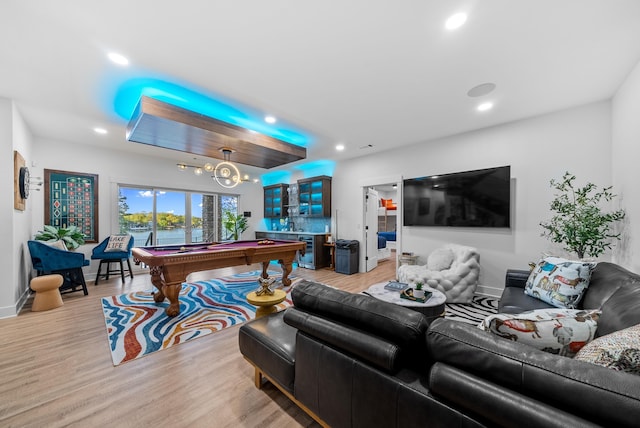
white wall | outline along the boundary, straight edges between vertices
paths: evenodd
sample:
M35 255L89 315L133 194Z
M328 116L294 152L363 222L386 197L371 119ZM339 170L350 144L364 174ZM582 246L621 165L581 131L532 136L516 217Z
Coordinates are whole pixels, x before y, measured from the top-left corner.
M0 98L0 189L3 196L0 201L0 242L11 242L13 251L9 257L0 257L0 272L13 272L15 268L14 260L17 252L12 229L13 225L13 152L12 129L12 105L10 100ZM3 276L4 280L0 284L0 315L5 316L15 314L14 305L14 291L17 286L14 282L15 274Z
M640 230L640 197L638 197L638 184L640 180L640 169L637 164L640 157L640 63L638 63L616 93L612 102L612 156L613 166L612 170L614 190L620 197L620 206L626 210L626 217L620 230L622 234L622 241L614 251L614 261L634 272L640 272L640 241L637 237Z
M581 184L591 181L599 185L611 185L611 107L609 102L601 102L577 108L419 144L338 163L333 180L333 208L338 210L339 239L356 239L362 242L362 204L355 207L353 201L362 199L362 190L358 183L369 181L376 182L379 176L400 175L406 178L506 165L511 165L512 183L512 227L508 229L485 229L430 227L402 227L402 248L397 251L411 251L422 257L422 263L431 251L445 243L455 243L478 247L481 259L481 272L480 283L485 287L503 288L505 271L509 268L527 268L527 262L536 260L546 251L562 252L539 235L542 230L538 223L549 218L549 203L553 195L549 185L549 179L560 178L567 169L578 177L577 182ZM361 259L361 272L364 265Z
M233 194L239 194L239 212L252 211L249 227L243 237L251 239L263 215L263 192L260 184L244 183L233 189L224 189L207 176L198 177L189 171L179 171L175 161L166 159L121 152L88 145L81 145L44 139L36 139L33 156L38 166L33 168L33 174L43 177L44 169L51 169L85 173L98 174L99 188L99 236L101 240L118 231L118 202L117 184L125 184L135 186L152 186L170 189ZM35 195L33 202L33 225L31 231L31 237L44 225L44 191L41 195ZM91 266L85 269L85 277L93 279L97 270L98 262L92 261ZM78 251L82 251L89 258L93 247L98 244L93 243L82 246Z
M29 252L27 242L31 238L30 231L32 223L32 198L37 198L38 192L31 192L30 197L25 201L25 211L14 210L13 221L13 233L14 253L16 257L13 262L14 270L13 269L14 297L16 313L23 305L29 295L29 285L31 270L31 261ZM14 106L12 110L13 130L13 139L14 149L20 153L25 160L26 166L30 168L31 155L32 151L33 137L19 112Z
M26 211L15 210L13 206L14 184L14 174L13 153L16 149L24 158L28 167L31 150L31 137L19 113L11 100L0 98L0 189L3 196L0 205L0 242L10 243L11 247L10 253L0 257L0 272L4 272L0 286L0 318L15 315L28 296L30 261L26 243L31 225L31 208L30 199L26 200Z

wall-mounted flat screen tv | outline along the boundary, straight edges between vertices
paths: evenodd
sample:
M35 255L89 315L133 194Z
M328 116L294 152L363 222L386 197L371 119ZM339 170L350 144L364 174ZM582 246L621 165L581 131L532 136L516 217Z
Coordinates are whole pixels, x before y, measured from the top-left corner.
M510 166L497 167L442 175L435 175L403 180L403 192L404 226L441 226L464 227L486 227L505 228L510 227Z

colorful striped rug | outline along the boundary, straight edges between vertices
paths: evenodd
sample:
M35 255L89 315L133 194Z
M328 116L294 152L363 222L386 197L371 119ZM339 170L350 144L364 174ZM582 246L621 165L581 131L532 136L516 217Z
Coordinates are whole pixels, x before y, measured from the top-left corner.
M153 300L152 291L142 291L127 293L102 299L102 304L113 363L115 366L223 329L255 318L256 308L246 301L246 295L258 288L258 277L262 271L253 271L222 278L183 284L180 296L180 314L175 317L169 317L163 312L170 302L157 303ZM290 294L287 299L276 307L282 309L291 305ZM281 272L269 272L269 275L279 280L281 276Z

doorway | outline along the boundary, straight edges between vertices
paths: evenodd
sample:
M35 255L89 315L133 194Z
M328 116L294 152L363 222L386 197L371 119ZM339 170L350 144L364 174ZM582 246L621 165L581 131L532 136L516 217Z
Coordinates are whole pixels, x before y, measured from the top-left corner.
M386 177L385 179L369 180L372 184L363 186L363 195L364 201L363 208L364 216L363 241L366 252L377 251L376 258L377 264L370 263L368 259L369 255L365 253L364 258L365 273L371 270L379 263L393 263L397 269L397 253L401 248L401 217L402 213L401 198L401 191L402 177ZM370 189L377 193L377 214L371 217L367 196ZM378 249L378 235L385 237L385 247ZM383 206L383 201L390 201L390 207ZM375 234L369 231L376 230Z

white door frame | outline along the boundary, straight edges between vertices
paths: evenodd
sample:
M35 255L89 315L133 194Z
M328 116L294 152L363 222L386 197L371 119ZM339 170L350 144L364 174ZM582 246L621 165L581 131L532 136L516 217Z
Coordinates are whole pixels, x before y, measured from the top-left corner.
M367 187L365 190L365 221L364 226L365 238L363 247L365 251L365 272L368 272L376 268L378 264L378 247L377 243L378 239L378 216L379 196L377 191L371 187Z

